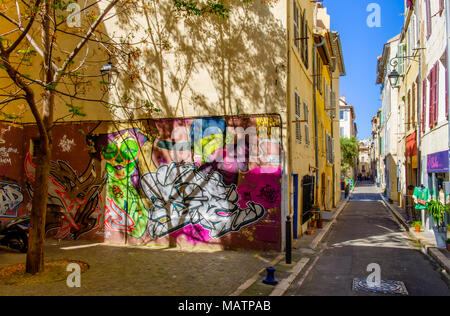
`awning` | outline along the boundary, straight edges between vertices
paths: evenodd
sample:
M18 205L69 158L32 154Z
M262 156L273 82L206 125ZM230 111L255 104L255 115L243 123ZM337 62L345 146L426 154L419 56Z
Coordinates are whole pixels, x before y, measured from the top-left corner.
M406 156L409 157L416 156L417 154L417 132L413 132L413 133L407 136L406 141Z

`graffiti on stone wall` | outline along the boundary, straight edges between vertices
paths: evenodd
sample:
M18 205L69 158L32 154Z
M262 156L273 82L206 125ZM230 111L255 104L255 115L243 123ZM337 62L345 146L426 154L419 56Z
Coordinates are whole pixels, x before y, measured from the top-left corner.
M162 237L172 232L191 224L199 224L209 232L210 237L218 238L229 232L239 231L241 227L255 221L264 215L264 207L254 202L247 202L247 208L241 209L237 204L239 197L236 191L236 185L225 185L219 172L208 173L197 168L192 164L171 164L162 166L154 173L148 173L143 176L141 182L145 195L151 200L153 205L150 210L152 225L149 233L152 238Z
M148 139L136 129L130 129L114 133L101 135L95 139L99 150L100 158L106 162L107 186L105 217L105 224L106 228L112 230L125 231L135 238L141 238L147 229L148 217L148 211L145 206L139 193L139 162L140 148Z
M22 189L19 185L11 183L0 182L0 217L18 217L18 209L19 205L23 202L23 196Z
M51 162L50 180L49 185L47 202L48 208L46 224L46 231L57 230L55 237L59 239L77 239L83 234L96 229L99 225L102 212L101 200L101 192L105 182L104 177L101 172L100 163L93 159L89 164L85 171L80 175L67 163L59 160ZM35 166L32 161L30 153L26 156L25 168L27 177L27 189L31 197L33 196L33 187L35 170Z
M270 129L279 127L280 123L270 125L268 120L261 122L247 120L243 127L220 117L173 120L157 120L151 122L153 129L132 128L120 130L113 133L91 133L88 137L87 142L93 145L92 157L105 162L107 180L104 222L106 230L125 232L135 238L148 237L155 239L170 235L196 236L203 241L219 238L231 232L236 232L245 226L256 222L266 214L267 209L280 207L280 140L271 135ZM150 149L144 152L143 146Z

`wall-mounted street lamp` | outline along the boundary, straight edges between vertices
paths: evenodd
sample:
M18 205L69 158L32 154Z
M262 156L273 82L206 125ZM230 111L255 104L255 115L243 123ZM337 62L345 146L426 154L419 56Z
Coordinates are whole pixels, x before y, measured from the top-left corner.
M420 53L417 60L417 56L399 56L395 57L390 60L390 65L392 66L393 70L388 74L388 78L391 86L393 88L399 88L400 79L403 75L404 74L400 74L397 70L397 67L399 63L399 60L411 60L420 63ZM422 48L416 48L418 49L413 49L415 50L424 49Z
M111 86L115 85L117 81L119 73L118 68L113 65L111 61L109 61L108 64L104 65L100 70L102 78L102 84L104 85L105 89L105 90L109 90Z
M398 88L399 86L400 75L395 69L389 73L388 77L390 84L392 88Z

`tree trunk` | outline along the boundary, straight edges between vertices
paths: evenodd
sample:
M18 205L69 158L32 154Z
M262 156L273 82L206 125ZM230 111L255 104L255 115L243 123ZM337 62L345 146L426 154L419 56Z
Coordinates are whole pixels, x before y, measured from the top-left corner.
M30 232L27 257L26 260L26 272L33 274L44 271L44 250L45 224L47 205L48 186L50 170L50 150L48 140L41 136L40 141L40 146L38 154L37 153L38 159L36 166L35 176L33 190L32 208L30 222Z
M33 194L31 215L30 222L30 230L29 243L26 264L26 272L33 274L44 271L44 251L45 231L48 191L52 145L51 136L51 127L53 123L54 101L54 92L53 88L47 88L43 94L42 119L45 131L40 131L40 142L39 151L37 155L38 160L36 166L35 177L33 187ZM42 16L42 32L43 54L43 66L46 86L51 87L54 83L54 71L51 62L52 50L53 32L51 29L51 0L45 0Z

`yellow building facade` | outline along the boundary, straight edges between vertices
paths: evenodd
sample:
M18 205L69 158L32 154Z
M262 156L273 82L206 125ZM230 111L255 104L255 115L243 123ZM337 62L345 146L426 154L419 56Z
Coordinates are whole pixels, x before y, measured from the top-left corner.
M331 48L329 33L322 33L328 43L326 49L315 48L317 33L315 22L321 5L305 0L233 3L228 20L210 16L185 18L172 14L171 0L149 2L153 7L144 7L137 11L127 11L128 19L118 7L113 13L119 15L101 24L102 40L113 39L117 42L126 39L136 43L115 54L100 44L100 38L86 44L80 52L71 70L79 72L79 78L91 78L89 85L58 83L53 134L53 173L50 201L58 200L65 218L62 223L51 222L53 235L59 238L85 238L132 243L170 243L174 237L180 243L208 245L237 248L257 248L280 249L284 246L287 215L291 220L293 238L300 238L307 228L314 203L329 211L338 201L338 182L333 179L333 172L338 173L330 157L333 145L332 104L331 88L333 80L330 67L337 56ZM7 105L3 110L10 115L21 114L13 122L7 119L1 120L2 135L11 139L11 157L24 162L18 170L6 172L3 176L15 180L11 185L24 188L33 181L35 163L33 150L37 135L32 114L25 102L18 100ZM62 24L61 29L78 35L60 35L57 42L63 48L54 59L64 61L64 53L74 49L84 31ZM56 193L59 186L68 188L63 172L69 172L80 191L92 186L88 199L69 202L72 192ZM119 69L117 82L105 87L99 71L109 61ZM22 190L22 202L9 213L19 215L30 211L31 194ZM81 19L103 12L106 2L88 3L93 11L83 11ZM27 69L32 77L39 78L42 67L38 51L37 56ZM321 91L314 91L315 69L320 73ZM82 211L89 208L89 221L78 223ZM15 25L1 25L2 34L10 32ZM202 194L190 200L185 194L200 194L192 187L198 187ZM29 35L37 41L40 35L37 28ZM213 201L223 203L211 213ZM26 39L23 47L33 47L32 40ZM313 56L319 56L320 66L316 69ZM0 85L7 86L9 80L1 78ZM74 106L83 115L73 115ZM183 181L194 181L186 188ZM36 95L43 87L36 85Z

